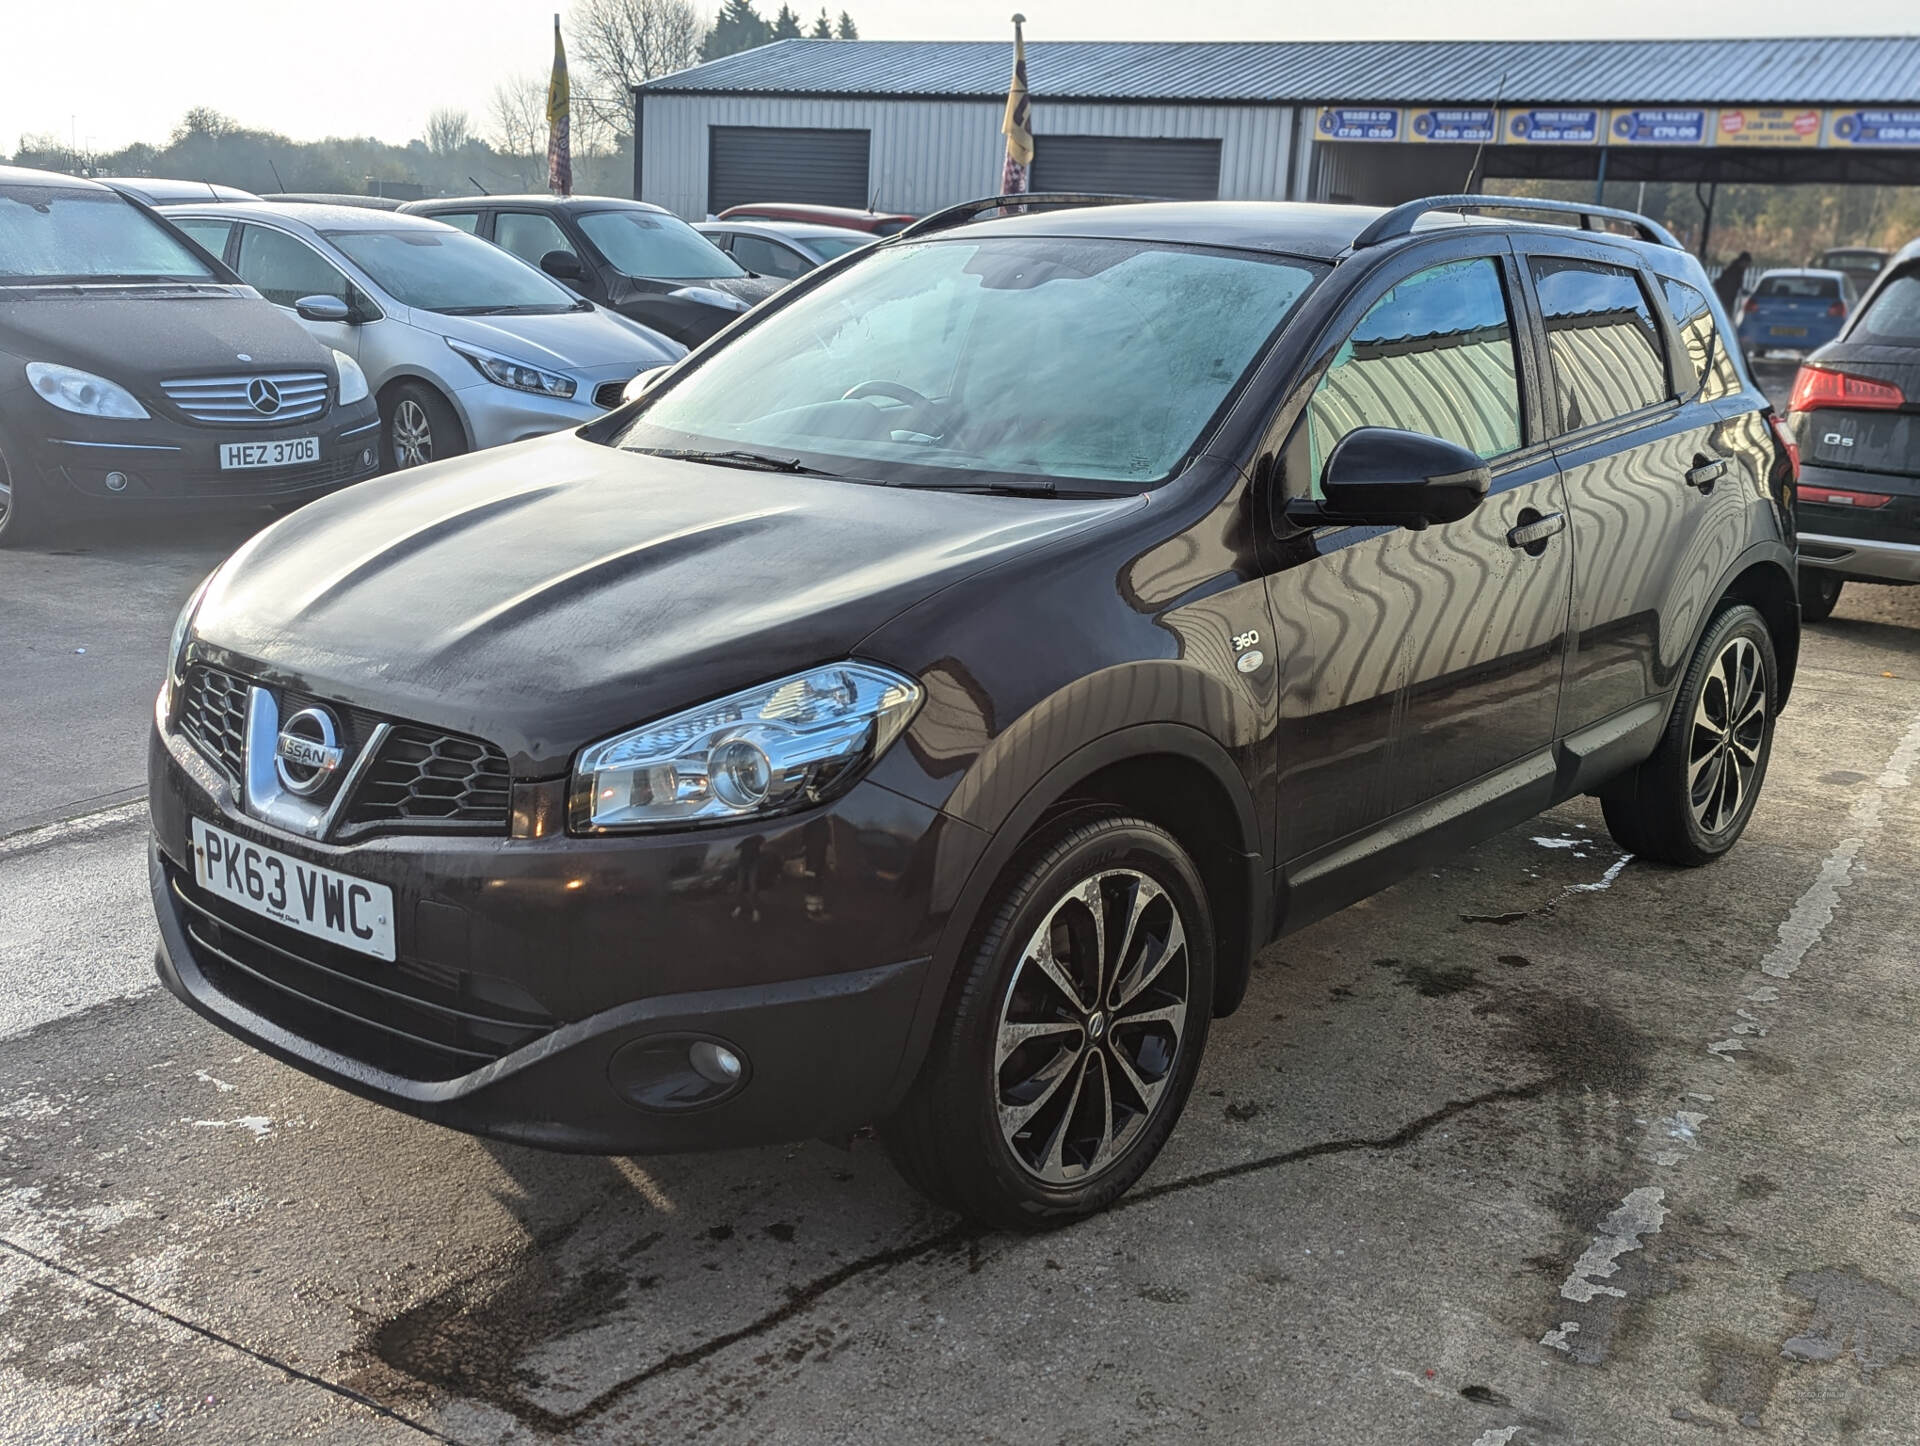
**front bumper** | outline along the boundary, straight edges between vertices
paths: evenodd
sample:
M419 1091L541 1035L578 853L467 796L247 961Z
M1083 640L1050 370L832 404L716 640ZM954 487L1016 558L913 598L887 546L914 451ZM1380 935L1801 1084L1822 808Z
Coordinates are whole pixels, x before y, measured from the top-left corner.
M570 372L579 386L574 398L562 399L504 387L486 380L457 389L452 396L474 450L479 450L581 426L602 416L611 408L593 400L602 388L608 388L616 406L619 391L639 371L657 363L638 363L626 366Z
M379 464L379 412L371 399L281 426L226 427L185 423L157 415L143 421L111 421L77 416L49 408L30 393L20 392L0 416L9 459L28 470L54 511L66 514L130 512L150 507L214 507L307 500L377 473ZM258 469L222 470L221 447L228 442L258 443L317 436L319 461Z
M929 1007L930 958L957 889L986 842L976 830L869 783L822 809L760 826L614 838L390 835L343 847L294 838L245 816L220 772L179 736L157 728L150 747L151 881L161 938L156 967L165 986L208 1019L286 1062L360 1095L461 1130L543 1147L602 1153L682 1151L844 1133L887 1112L911 1080L910 1041ZM397 963L327 956L302 935L221 903L194 885L188 834L193 816L293 857L385 884L394 891ZM631 1079L637 1041L718 1040L746 1059L745 1083L718 1102L668 1111L636 1104ZM459 1040L474 1057L448 1067L446 1050L409 1043L407 1036L440 1036L437 1012L485 1021Z

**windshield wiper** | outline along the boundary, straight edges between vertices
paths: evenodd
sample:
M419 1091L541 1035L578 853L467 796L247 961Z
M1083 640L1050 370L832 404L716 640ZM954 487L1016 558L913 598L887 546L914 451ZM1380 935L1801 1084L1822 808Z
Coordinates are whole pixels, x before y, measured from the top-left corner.
M708 450L637 448L633 450L669 459L817 477L840 477L838 473L809 466L796 457L782 457L741 449Z

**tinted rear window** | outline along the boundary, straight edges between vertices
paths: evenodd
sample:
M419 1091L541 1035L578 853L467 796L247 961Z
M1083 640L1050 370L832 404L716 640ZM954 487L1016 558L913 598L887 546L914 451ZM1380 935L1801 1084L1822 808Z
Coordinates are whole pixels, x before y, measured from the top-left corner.
M1689 391L1699 386L1703 371L1711 372L1711 378L1701 390L1701 400L1716 400L1736 393L1741 386L1722 333L1718 330L1708 299L1698 289L1679 281L1663 278L1663 288L1667 306L1681 338L1683 355L1680 368L1682 387Z
M1865 339L1897 345L1920 345L1920 271L1909 271L1892 278L1872 300L1855 329L1852 339Z
M1768 297L1834 300L1840 297L1840 284L1837 278L1829 277L1775 275L1762 278L1753 293L1759 297Z
M1530 264L1544 319L1564 431L1572 431L1652 406L1667 397L1668 387L1659 332L1651 306L1635 273L1627 269L1565 258L1534 257Z

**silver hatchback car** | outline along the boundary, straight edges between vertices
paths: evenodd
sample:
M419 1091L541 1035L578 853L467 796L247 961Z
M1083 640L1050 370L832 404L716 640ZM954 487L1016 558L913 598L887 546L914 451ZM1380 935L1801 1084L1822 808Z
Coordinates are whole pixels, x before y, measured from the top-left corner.
M379 401L389 466L401 468L583 424L620 403L622 389L634 375L685 355L682 344L586 301L527 263L454 227L422 217L319 203L242 203L164 206L168 218L231 267L269 301L296 313L320 341L355 358Z

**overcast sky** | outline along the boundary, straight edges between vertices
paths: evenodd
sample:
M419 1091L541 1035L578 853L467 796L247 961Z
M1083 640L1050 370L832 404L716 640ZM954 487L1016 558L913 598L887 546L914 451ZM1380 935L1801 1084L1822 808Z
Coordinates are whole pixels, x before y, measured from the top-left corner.
M247 124L306 139L332 134L371 135L398 142L421 135L428 110L441 103L467 107L481 129L491 89L502 76L547 68L553 0L326 0L207 4L205 0L95 0L74 9L40 0L7 0L0 68L0 151L13 151L22 132L76 133L80 145L108 151L134 140L162 140L189 106L210 105ZM1138 0L1010 0L988 5L957 0L835 0L846 5L866 38L992 39L1007 36L1016 4L1028 16L1028 39L1193 39L1518 38L1913 33L1920 25L1912 0L1850 0L1845 6L1811 7L1803 0L1747 0L1743 5L1676 5L1670 0L1609 0L1603 5L1542 7L1537 0L1370 0L1365 6L1281 4L1274 0L1204 0L1179 6ZM1035 93L1044 94L1044 75L1034 75ZM795 8L817 12L820 0Z

